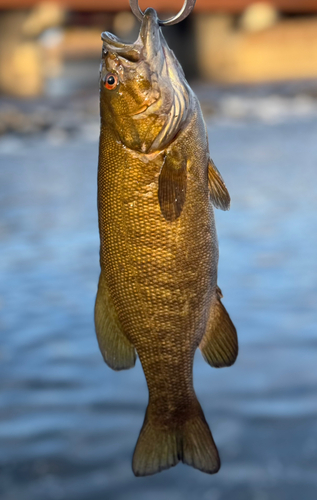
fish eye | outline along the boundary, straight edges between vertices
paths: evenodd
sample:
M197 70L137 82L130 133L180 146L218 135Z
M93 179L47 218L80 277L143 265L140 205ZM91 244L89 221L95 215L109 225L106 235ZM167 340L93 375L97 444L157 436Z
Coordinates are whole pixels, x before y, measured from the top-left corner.
M114 89L117 85L118 83L118 79L117 75L113 74L114 73L110 73L105 77L104 82L104 84L107 89L110 90Z

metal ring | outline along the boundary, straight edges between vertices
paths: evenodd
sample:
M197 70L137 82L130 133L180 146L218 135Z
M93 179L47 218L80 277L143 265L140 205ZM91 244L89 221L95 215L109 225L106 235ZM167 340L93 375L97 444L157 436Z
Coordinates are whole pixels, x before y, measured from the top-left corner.
M157 19L160 26L168 26L176 24L185 19L191 12L195 6L196 0L185 0L184 4L182 8L177 15L176 15L166 20ZM138 0L129 0L131 9L134 15L142 22L144 16L144 12L140 8L138 4Z

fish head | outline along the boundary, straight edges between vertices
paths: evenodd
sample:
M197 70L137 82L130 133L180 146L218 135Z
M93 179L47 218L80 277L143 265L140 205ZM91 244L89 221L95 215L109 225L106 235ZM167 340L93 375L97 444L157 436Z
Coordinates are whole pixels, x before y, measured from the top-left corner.
M100 88L101 120L106 126L111 128L117 138L125 146L141 153L151 153L162 150L170 143L185 123L189 114L192 94L181 67L174 54L168 46L159 26L157 15L155 9L149 8L145 11L138 39L132 44L124 43L107 31L102 34L103 46L103 53L100 71Z

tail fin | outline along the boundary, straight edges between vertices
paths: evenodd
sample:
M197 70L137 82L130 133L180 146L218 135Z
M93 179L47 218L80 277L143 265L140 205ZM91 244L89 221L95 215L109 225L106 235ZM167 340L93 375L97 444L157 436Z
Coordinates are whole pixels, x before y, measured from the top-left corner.
M135 476L144 476L151 475L174 466L181 460L184 463L209 474L217 473L220 468L220 460L218 452L209 428L200 406L198 412L179 427L161 428L157 422L150 418L150 412L147 410L144 423L134 452L132 468Z

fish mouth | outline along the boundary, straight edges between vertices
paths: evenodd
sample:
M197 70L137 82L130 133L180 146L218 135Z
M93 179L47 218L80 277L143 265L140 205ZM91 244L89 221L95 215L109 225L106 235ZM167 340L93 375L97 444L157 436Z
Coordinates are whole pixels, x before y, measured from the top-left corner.
M135 43L129 43L123 42L110 32L103 32L101 36L104 44L104 48L108 51L113 52L127 60L133 63L139 62L142 57L150 66L157 65L158 56L162 56L162 44L164 42L158 22L158 17L156 11L149 7L144 13L144 15L138 38Z
M159 25L158 18L156 11L152 8L149 8L145 11L139 35L138 41L141 40L144 50L144 55L146 58L148 63L152 62L157 65L157 59L162 58L164 59L164 54L162 48L166 43L162 35L161 29Z
M109 32L103 32L101 36L104 46L107 51L113 52L122 57L123 57L129 61L135 63L139 61L141 54L140 49L136 41L134 44L130 44L122 42L114 35Z

